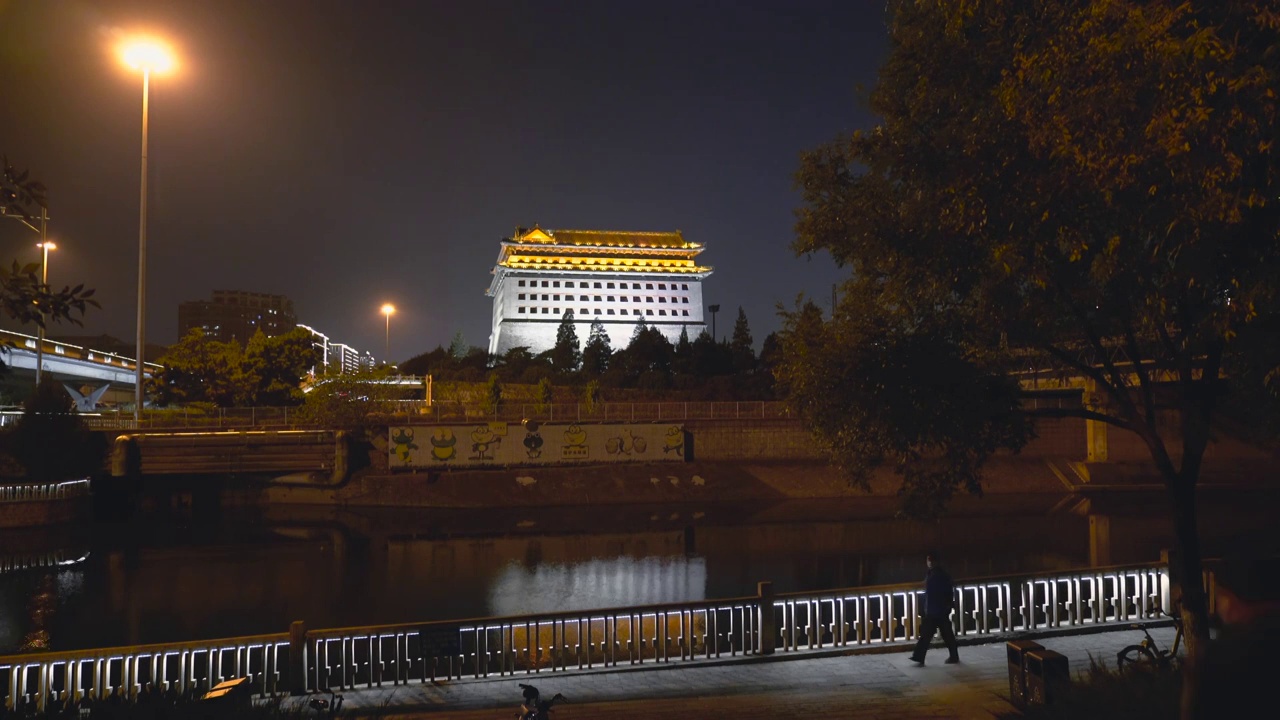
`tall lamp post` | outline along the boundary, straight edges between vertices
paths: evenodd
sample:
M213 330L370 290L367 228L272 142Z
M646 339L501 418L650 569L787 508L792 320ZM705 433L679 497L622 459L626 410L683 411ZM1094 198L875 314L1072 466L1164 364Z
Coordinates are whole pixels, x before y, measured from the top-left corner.
M4 213L0 208L0 216L14 219L20 222L29 229L39 233L41 241L36 247L45 248L43 257L42 270L42 284L47 286L47 276L48 250L56 247L53 243L47 242L47 208L41 205L40 227L33 226L23 215L11 215ZM38 332L36 367L36 386L40 384L43 360L44 324L45 319L43 306L41 308L41 321Z
M712 316L712 334L714 342L718 342L718 338L716 336L716 315L720 308L719 304L708 305L708 309Z
M56 249L56 244L47 240L47 213L42 211L41 233L42 241L36 245L42 249L42 283L46 288L48 284L48 263L49 251ZM45 309L41 307L41 321L38 332L36 372L36 384L38 387L42 379L43 347L46 331L44 325L46 318Z
M389 345L389 341L390 321L391 315L395 313L396 309L392 304L386 303L381 307L381 311L384 315L386 319L386 325L385 360L386 364L390 364L389 360L390 356Z
M140 421L144 394L145 301L146 273L147 189L148 164L149 85L152 73L162 74L172 69L174 63L172 55L166 46L154 40L138 39L126 43L121 49L121 57L128 66L142 72L141 174L140 195L136 350L135 403L134 416L136 422Z

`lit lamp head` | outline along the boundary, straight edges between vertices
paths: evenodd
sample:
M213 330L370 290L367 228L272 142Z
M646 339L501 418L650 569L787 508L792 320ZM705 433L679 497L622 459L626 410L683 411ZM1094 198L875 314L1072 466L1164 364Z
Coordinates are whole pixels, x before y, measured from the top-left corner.
M47 242L37 243L36 247L43 249L47 251L51 251L56 250L57 247L55 243L51 241L45 241Z
M381 308L381 313L389 317L396 312L396 308L390 303L385 303Z
M175 59L168 45L150 38L136 38L127 41L120 46L120 56L124 63L133 69L156 74L165 74L171 71L175 65Z

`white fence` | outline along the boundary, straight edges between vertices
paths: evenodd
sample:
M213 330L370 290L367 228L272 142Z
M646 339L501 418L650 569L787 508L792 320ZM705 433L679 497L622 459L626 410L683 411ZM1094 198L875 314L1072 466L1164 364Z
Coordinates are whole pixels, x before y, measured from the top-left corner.
M918 584L843 589L773 595L765 582L758 596L512 617L307 631L297 622L290 633L185 643L0 657L0 686L6 708L21 710L83 705L111 698L137 698L141 693L200 694L227 679L247 677L258 695L381 686L454 679L530 674L649 663L691 663L710 658L788 653L912 642L919 631L922 593ZM1169 609L1169 578L1166 565L1139 565L957 581L952 619L958 636L995 639L1007 633L1116 625L1156 618ZM1205 577L1212 596L1213 576Z

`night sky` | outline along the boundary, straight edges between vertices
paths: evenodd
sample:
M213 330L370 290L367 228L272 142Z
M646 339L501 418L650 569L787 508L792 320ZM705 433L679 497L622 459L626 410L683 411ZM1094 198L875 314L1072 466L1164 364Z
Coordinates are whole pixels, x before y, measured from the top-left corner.
M460 329L469 345L486 346L492 305L484 294L501 240L517 227L683 231L686 239L709 246L700 259L716 269L705 285L706 302L720 304L719 334L729 334L739 305L747 312L757 344L779 325L774 306L805 292L828 304L832 285L842 274L827 257L797 258L790 249L796 193L791 182L800 152L872 122L859 101L858 85L870 86L886 47L883 0L819 2L292 2L274 1L112 2L0 0L0 150L47 184L51 209L50 237L60 246L49 262L51 284L87 283L104 306L85 317L85 328L54 329L51 334L110 334L131 342L135 333L141 78L119 62L114 48L119 34L146 30L169 41L180 55L178 72L152 80L147 341L176 342L178 302L207 298L214 289L280 293L293 299L300 321L382 358L384 324L378 307L388 300L400 309L391 321L392 359L398 361L448 342ZM13 222L0 221L0 262L39 260L35 235Z

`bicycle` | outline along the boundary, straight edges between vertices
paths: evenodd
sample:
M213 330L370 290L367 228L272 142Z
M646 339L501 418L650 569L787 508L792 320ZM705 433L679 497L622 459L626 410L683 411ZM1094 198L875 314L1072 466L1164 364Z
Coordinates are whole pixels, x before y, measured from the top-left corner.
M1183 628L1180 616L1165 614L1171 618L1176 629L1174 641L1169 649L1161 649L1150 634L1147 623L1130 624L1130 628L1140 630L1144 633L1145 637L1140 643L1127 646L1117 653L1117 668L1123 672L1127 664L1132 666L1142 662L1161 669L1175 668L1178 661L1178 653L1183 637Z

